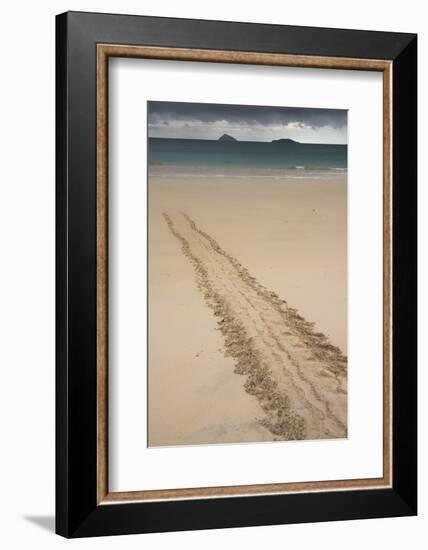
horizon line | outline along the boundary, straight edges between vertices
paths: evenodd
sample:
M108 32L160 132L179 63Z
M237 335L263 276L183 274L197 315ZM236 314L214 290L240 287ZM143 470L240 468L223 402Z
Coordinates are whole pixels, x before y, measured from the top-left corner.
M239 140L235 138L230 141L223 140L223 141L219 138L215 139L203 138L173 137L168 137L152 136L148 135L148 139L156 139L177 140L200 141L204 141L228 143L232 143L236 142L241 143L272 143L279 142L282 140L288 140L293 142L297 144L306 145L339 145L348 146L348 143L307 142L302 141L298 141L292 138L279 138L272 140L261 141L259 140Z

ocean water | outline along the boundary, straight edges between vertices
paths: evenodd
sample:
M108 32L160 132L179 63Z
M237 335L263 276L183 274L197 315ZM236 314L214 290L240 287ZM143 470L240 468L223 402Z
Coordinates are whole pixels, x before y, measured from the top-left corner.
M335 173L342 175L347 169L347 145L306 144L294 142L245 142L180 139L148 138L148 159L151 174L166 177L173 175L187 177L198 177L205 176L216 177L229 176L233 174L244 177L282 177L286 174L296 178L320 177L328 171L331 177Z

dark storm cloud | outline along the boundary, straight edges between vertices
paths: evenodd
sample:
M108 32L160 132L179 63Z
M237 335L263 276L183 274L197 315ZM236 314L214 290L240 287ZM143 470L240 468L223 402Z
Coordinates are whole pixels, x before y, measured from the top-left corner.
M209 125L221 122L226 122L231 125L246 127L260 126L269 127L274 127L291 125L295 128L308 128L315 129L328 127L335 129L340 129L346 127L347 121L347 111L342 110L302 108L234 105L191 103L165 102L150 101L148 111L150 125L164 125L175 122L186 124L196 123Z

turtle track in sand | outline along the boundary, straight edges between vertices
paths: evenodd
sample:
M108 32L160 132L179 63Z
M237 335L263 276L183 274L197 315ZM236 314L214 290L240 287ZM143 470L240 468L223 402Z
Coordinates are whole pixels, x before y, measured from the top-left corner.
M314 324L308 322L275 293L270 291L260 284L237 259L226 253L214 239L200 228L187 214L162 214L171 233L180 241L183 253L193 265L197 285L209 307L213 311L224 340L225 355L233 358L235 362L235 373L246 376L244 390L257 398L264 415L259 421L272 433L275 440L316 439L347 437L347 359L338 348L331 344L325 335L314 330Z

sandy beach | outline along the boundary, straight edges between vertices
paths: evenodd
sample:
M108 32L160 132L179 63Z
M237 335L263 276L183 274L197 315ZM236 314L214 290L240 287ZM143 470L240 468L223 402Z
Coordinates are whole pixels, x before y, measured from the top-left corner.
M347 437L346 311L346 175L318 179L268 178L162 177L151 173L149 180L149 446L330 438Z

